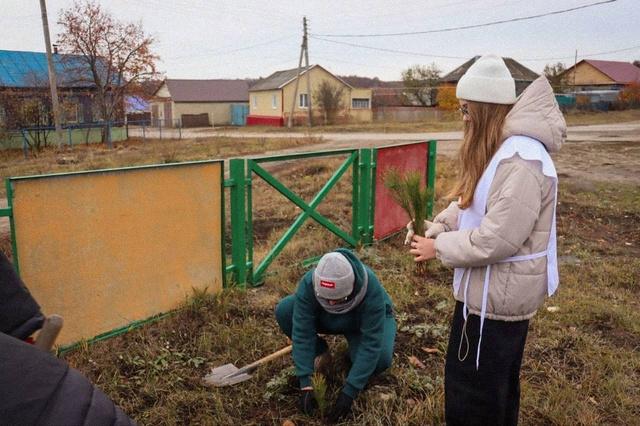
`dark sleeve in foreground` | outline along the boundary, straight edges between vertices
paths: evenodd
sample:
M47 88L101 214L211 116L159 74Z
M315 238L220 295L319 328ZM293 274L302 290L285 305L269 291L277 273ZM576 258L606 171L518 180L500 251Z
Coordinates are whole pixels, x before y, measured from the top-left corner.
M14 425L30 425L34 424L57 425L128 426L136 424L101 391L93 385L81 374L50 354L40 350L31 345L0 333L0 423Z
M11 263L1 251L0 253L0 333L4 333L21 340L25 339L41 328L44 321L44 317L39 306L15 271Z

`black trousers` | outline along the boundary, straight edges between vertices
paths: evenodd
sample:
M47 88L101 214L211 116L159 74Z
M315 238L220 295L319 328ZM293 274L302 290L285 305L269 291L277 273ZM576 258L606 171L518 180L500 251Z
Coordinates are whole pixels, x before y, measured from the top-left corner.
M520 390L519 376L528 327L529 320L512 322L485 319L481 347L479 367L476 370L476 359L480 328L480 316L468 315L466 330L469 347L465 358L467 340L463 336L464 319L462 303L457 301L453 318L445 366L445 415L447 425L517 425L518 421Z

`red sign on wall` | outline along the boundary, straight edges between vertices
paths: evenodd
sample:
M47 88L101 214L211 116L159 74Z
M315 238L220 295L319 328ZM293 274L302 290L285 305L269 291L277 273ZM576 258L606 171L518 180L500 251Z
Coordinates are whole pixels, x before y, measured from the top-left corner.
M384 183L385 172L392 168L402 172L411 171L419 171L426 182L428 154L428 142L392 146L378 149L376 171L374 225L374 239L379 240L389 236L403 229L409 221L409 217L405 212L395 201Z

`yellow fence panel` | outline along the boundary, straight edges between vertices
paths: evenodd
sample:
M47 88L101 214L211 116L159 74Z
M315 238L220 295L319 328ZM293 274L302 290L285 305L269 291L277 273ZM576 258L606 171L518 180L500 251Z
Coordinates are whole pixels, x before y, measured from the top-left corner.
M31 177L11 179L11 186L14 226L20 275L46 314L58 313L64 317L65 325L58 340L59 344L68 344L103 333L178 307L196 289L206 289L210 292L221 291L224 264L222 246L223 235L222 204L223 164L219 161L200 162Z

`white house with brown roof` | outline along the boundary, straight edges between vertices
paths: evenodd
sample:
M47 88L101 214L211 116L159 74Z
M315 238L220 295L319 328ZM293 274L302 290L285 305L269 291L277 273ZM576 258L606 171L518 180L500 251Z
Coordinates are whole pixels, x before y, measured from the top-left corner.
M233 112L240 110L248 112L249 98L249 86L247 80L215 79L200 80L186 79L166 79L155 93L151 105L152 121L154 125L161 125L165 127L174 127L179 125L183 127L200 127L232 124Z

